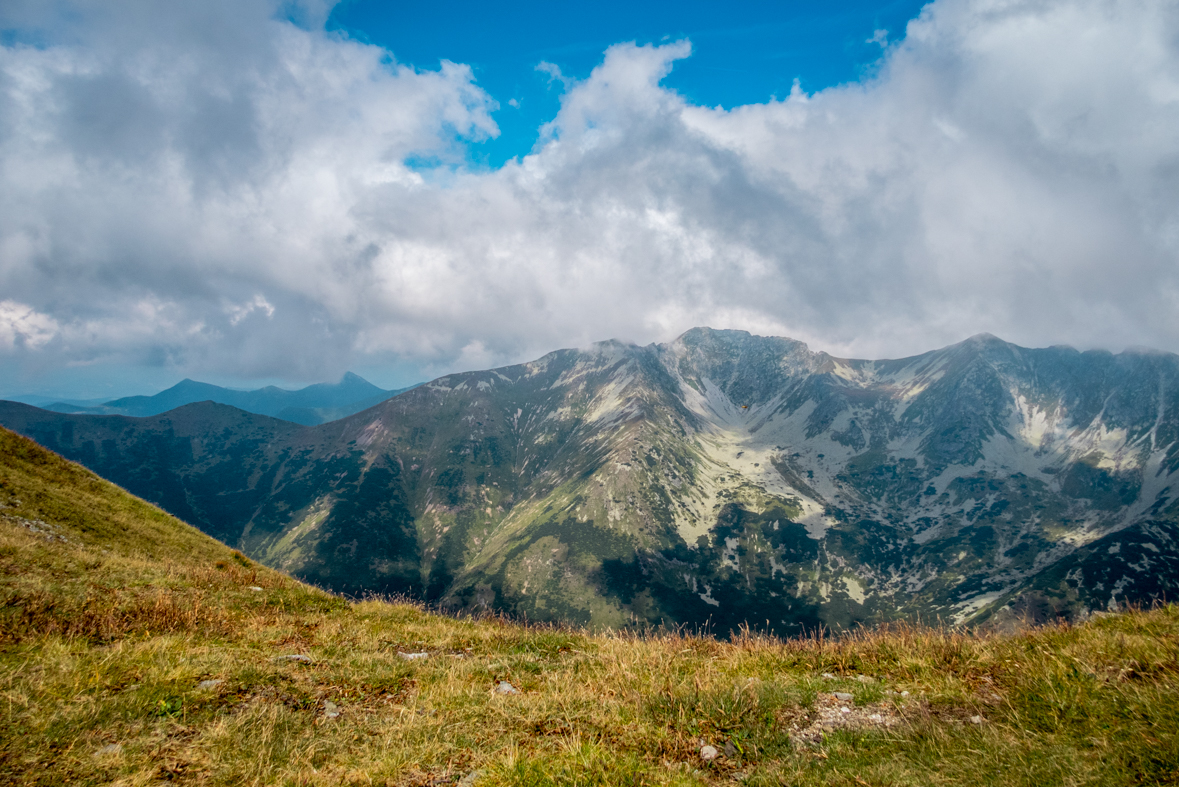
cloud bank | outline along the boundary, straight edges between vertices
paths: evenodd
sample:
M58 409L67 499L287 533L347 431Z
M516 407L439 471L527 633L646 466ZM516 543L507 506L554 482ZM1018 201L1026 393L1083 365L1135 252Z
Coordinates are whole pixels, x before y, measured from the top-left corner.
M14 5L0 17L0 193L0 366L100 363L167 365L185 374L323 380L357 364L395 361L428 373L508 362L609 337L655 342L699 324L789 335L844 354L881 358L923 351L985 330L1024 344L1179 349L1179 8L1161 0L937 0L886 45L877 70L859 83L732 108L694 106L659 82L692 45L612 46L586 81L566 81L562 104L531 154L490 172L465 166L467 148L499 133L490 114L498 107L465 65L445 63L436 72L403 67L385 50L323 31L327 5L276 6L259 0L183 4L138 2Z

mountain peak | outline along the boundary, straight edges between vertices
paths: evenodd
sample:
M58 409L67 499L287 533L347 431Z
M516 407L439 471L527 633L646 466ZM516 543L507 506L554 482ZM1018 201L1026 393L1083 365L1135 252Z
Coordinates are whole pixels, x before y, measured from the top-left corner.
M670 345L699 345L703 343L720 343L738 345L767 340L792 347L809 349L805 343L790 337L773 335L767 336L752 333L741 329L717 329L706 326L698 326L685 331L673 341Z
M201 386L206 387L213 384L206 383L189 378L184 378L184 379L162 392L161 393L168 391L189 389L195 386Z
M988 332L982 332L971 336L957 344L949 346L947 350L965 351L967 355L974 357L985 357L993 360L997 357L1005 358L1018 355L1024 348L1004 340Z
M613 352L621 349L634 348L639 346L634 343L626 340L615 338L605 340L592 343L587 350L597 352Z
M716 329L706 326L697 326L686 331L679 336L674 343L688 343L709 340L748 340L755 336L749 332L739 329Z

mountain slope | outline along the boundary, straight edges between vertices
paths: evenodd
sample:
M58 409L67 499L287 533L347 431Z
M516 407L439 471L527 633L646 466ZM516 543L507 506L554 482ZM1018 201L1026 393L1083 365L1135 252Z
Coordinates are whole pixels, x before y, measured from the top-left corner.
M441 378L351 417L309 429L196 405L143 421L56 415L17 405L0 405L0 422L86 464L260 559L339 590L405 590L463 609L495 608L544 619L620 626L634 622L712 625L722 632L746 623L783 633L907 617L972 621L1067 615L1176 593L1179 532L1172 478L1179 464L1179 357L1158 353L1080 353L1067 347L1028 351L986 335L912 358L886 361L842 360L787 339L695 328L670 344L641 347L614 342L552 353L532 363Z
M13 644L56 636L96 641L190 631L217 637L231 630L243 609L256 600L246 585L263 585L277 593L269 600L324 610L343 606L339 601L254 562L189 525L19 435L0 428L0 652L12 652Z

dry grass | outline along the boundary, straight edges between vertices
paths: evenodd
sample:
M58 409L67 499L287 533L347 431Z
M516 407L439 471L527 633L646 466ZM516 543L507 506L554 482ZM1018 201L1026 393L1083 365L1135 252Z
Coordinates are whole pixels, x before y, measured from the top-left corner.
M346 603L250 562L81 470L0 434L0 599L0 782L12 784L121 784L441 785L479 769L479 785L620 784L956 785L1179 784L1179 610L1169 607L1100 618L1082 626L1055 625L1007 638L899 625L840 638L782 641L747 634L728 643L677 634L609 634L440 617L407 603ZM888 708L900 723L835 728L811 744L791 732L809 725L834 691L851 693L850 707ZM723 751L712 763L700 759L702 742ZM493 687L506 679L521 693L496 694ZM397 654L420 652L430 656L408 661ZM276 658L306 654L311 663Z

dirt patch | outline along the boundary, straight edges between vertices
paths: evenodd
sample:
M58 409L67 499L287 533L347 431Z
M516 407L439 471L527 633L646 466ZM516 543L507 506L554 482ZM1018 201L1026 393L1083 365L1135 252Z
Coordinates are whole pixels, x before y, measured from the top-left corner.
M805 717L797 717L791 720L788 727L792 739L799 743L812 746L820 745L825 734L839 730L886 729L904 724L904 719L895 703L882 702L859 706L852 699L842 698L833 693L818 693L813 708Z

